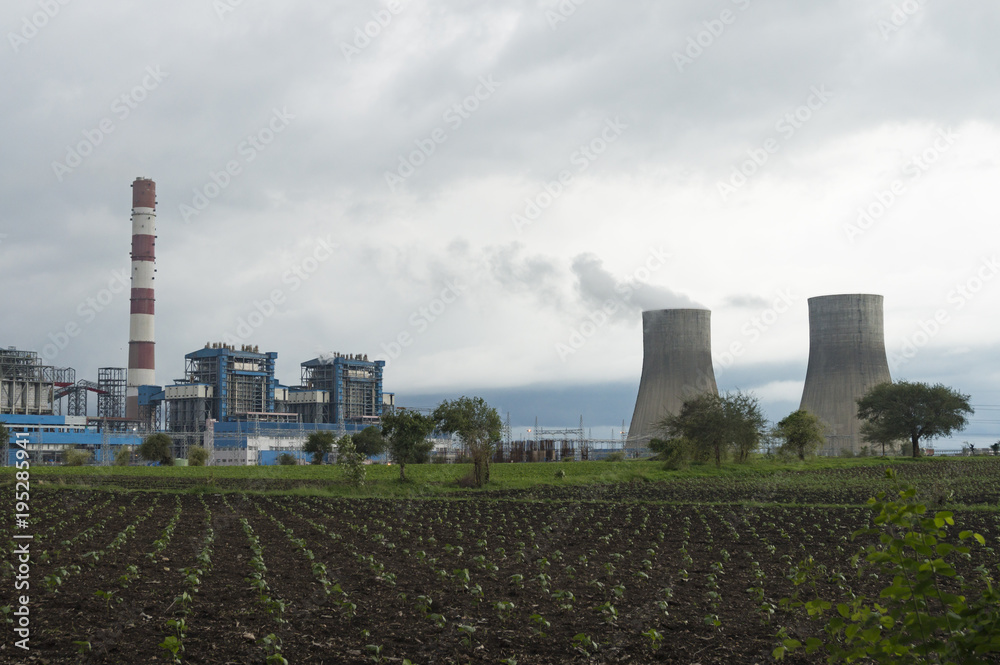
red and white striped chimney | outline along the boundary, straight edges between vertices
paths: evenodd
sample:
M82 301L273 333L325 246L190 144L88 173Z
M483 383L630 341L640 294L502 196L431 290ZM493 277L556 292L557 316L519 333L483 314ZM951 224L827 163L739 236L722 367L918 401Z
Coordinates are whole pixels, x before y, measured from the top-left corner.
M126 417L133 420L138 419L138 387L142 385L154 385L155 379L154 303L155 230L155 182L139 176L132 184L132 210L131 293L129 355L126 400Z

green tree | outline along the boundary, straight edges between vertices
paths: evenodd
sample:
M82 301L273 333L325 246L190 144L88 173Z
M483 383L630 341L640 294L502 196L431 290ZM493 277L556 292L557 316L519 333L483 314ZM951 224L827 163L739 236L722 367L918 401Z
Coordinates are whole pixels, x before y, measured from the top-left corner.
M824 426L816 415L806 410L800 409L788 415L777 424L775 432L784 442L782 447L786 450L793 452L798 456L800 460L804 460L807 454L812 454L815 450L824 440Z
M370 426L353 435L352 439L357 452L367 457L373 457L382 454L386 448L386 442L379 428L374 426Z
M277 460L279 465L296 465L297 463L295 456L286 452L279 455Z
M920 441L928 441L964 429L968 422L967 415L975 412L969 403L969 397L941 384L931 385L924 383L901 381L896 383L888 382L876 385L858 400L858 418L862 420L861 433L865 440L879 442L906 439L910 441L913 457L920 457Z
M209 453L203 446L193 446L188 451L188 460L190 466L205 466L209 458Z
M303 451L312 455L312 464L317 465L321 464L325 455L332 451L335 440L333 432L325 430L323 431L314 431L309 434L303 447Z
M366 469L364 465L365 455L358 452L351 435L346 435L337 440L337 464L343 469L345 477L352 486L359 487L364 484L366 476Z
M155 433L147 437L139 447L139 454L141 458L148 461L157 462L165 466L170 466L174 465L173 447L173 442L169 435L162 433Z
M682 438L689 442L690 453L692 457L706 459L714 454L717 465L720 465L725 448L724 437L724 415L719 396L712 393L703 393L685 401L678 413L669 415L659 422L659 427L669 440Z
M760 407L759 401L755 395L739 391L725 393L721 398L728 442L738 462L745 463L749 461L750 456L760 445L765 435L767 424L767 420Z
M490 481L490 461L501 438L502 422L497 410L491 407L480 397L463 397L452 401L444 401L434 411L433 416L442 432L458 434L473 460L475 487L481 487Z
M391 457L400 467L400 481L405 481L405 465L409 463L417 463L422 451L425 457L429 449L424 440L435 429L436 423L435 419L415 411L398 409L392 414L382 414L382 433L387 442Z
M765 434L766 420L761 411L757 398L752 393L728 392L721 396L711 393L703 393L685 401L679 413L669 415L659 422L659 427L669 439L683 438L690 444L691 456L699 460L714 458L716 465L720 466L723 459L731 452L739 462L746 462L751 454L759 445Z

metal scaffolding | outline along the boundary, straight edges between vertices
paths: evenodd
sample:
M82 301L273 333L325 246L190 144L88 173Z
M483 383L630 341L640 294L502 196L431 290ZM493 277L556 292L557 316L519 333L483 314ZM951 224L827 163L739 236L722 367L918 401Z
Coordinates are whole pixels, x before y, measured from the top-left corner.
M55 395L56 388L63 388L73 385L76 381L74 368L60 368L44 365L36 352L19 350L13 346L6 349L0 349L0 413L27 415L54 415L58 406Z
M125 408L126 404L127 368L98 368L98 386L102 393L98 395L97 416L102 419L111 418L124 418L126 414Z

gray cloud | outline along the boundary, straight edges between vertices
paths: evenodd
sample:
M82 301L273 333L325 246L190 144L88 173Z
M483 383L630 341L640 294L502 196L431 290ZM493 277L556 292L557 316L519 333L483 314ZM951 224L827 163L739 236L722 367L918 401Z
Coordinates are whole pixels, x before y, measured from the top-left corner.
M992 314L1000 307L1000 280L989 281L961 311L949 309L948 292L1000 244L991 220L999 143L1000 70L996 69L1000 7L991 2L928 3L887 32L896 2L771 2L583 3L553 27L545 11L558 11L558 1L408 3L349 61L342 50L385 4L308 0L239 4L220 18L213 3L189 0L166 4L98 0L88 5L69 3L23 44L0 48L0 146L0 283L4 284L3 343L41 350L128 261L130 181L140 174L158 181L157 351L161 382L181 375L184 354L218 339L275 289L285 289L288 302L250 340L279 352L282 373L323 349L377 352L452 278L469 282L470 290L415 342L387 376L388 388L401 376L441 378L459 386L502 375L504 384L607 377L630 382L639 371L638 339L628 326L610 326L578 353L580 374L570 375L540 334L570 330L582 314L630 288L623 321L643 309L723 303L712 322L721 329L744 321L724 308L762 309L762 295L793 284L803 298L827 292L884 292L887 324L907 330L942 306L961 320L932 341L932 347L973 349L954 380L959 386L989 364L982 345L993 338ZM97 367L126 363L128 298L117 297L55 359L93 379ZM903 164L946 126L962 136L856 243L845 242L842 227L890 186ZM799 108L818 85L833 96L762 165L738 195L721 202L716 184L774 135L776 123ZM573 182L522 235L515 234L509 218L563 170L572 170ZM327 233L336 236L340 250L295 291L282 278ZM615 117L629 128L584 169L570 161ZM725 9L737 18L680 72L676 59ZM670 242L669 264L646 280L636 277L636 246ZM0 26L13 35L40 9L36 0L12 0L0 7ZM777 350L792 348L808 331L774 328L766 338ZM929 349L906 367L910 377L939 372ZM385 181L401 161L421 162L394 192ZM532 376L506 374L510 357L524 358ZM87 151L60 181L52 166ZM195 216L181 213L201 195L209 200ZM483 78L497 82L495 91L475 97ZM276 113L289 117L279 133L269 126ZM399 387L421 393L418 377ZM165 73L154 87L147 68ZM444 362L451 354L477 362Z

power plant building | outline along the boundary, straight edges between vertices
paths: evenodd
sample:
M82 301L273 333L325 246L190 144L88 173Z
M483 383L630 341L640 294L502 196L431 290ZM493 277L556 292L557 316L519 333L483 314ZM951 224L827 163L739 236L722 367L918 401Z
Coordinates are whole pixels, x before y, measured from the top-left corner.
M808 366L800 408L811 412L820 418L827 427L826 436L827 442L820 454L835 455L847 449L856 455L865 444L860 435L860 422L857 416L857 400L875 385L891 381L884 341L883 300L882 295L846 294L815 297L808 299L810 342Z
M351 424L375 424L381 417L384 399L383 380L384 361L368 361L367 356L359 354L348 355L336 353L331 356L324 356L301 363L301 386L282 392L284 400L278 403L278 410L298 414L304 422L314 423Z
M225 344L215 344L185 355L185 378L163 388L163 394L152 399L162 399L166 405L166 428L183 448L193 445L200 445L209 420L221 422L259 419L262 415L274 413L274 404L276 352L261 353L252 347L244 346L240 350Z
M44 365L38 353L10 347L5 349L0 349L0 414L48 416L55 414L55 396L57 388L65 388L75 384L75 370Z
M659 436L658 424L664 417L678 413L685 400L705 392L718 393L711 356L711 311L703 309L665 309L642 312L643 330L643 361L641 378L635 407L628 434L629 442L637 446L647 446L650 439Z

